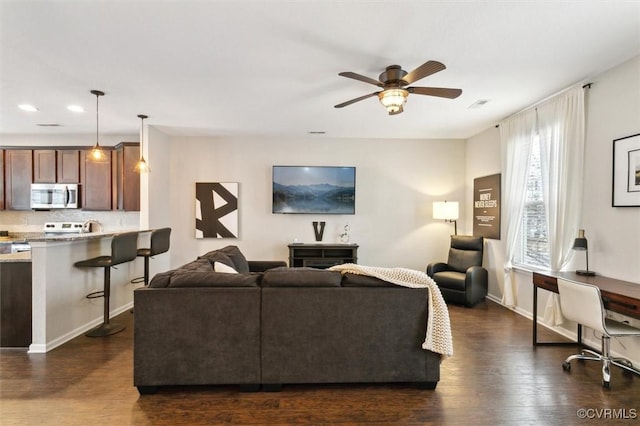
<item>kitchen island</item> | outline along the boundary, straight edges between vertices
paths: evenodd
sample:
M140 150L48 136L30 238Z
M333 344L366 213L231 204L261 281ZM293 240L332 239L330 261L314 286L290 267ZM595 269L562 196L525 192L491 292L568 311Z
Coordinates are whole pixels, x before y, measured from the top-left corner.
M26 238L31 246L32 278L32 339L29 349L29 353L44 353L68 341L101 323L103 319L103 299L87 299L85 295L103 289L103 268L78 268L73 266L75 262L102 255L109 255L111 251L111 240L115 232L93 232L87 233L51 236L43 234L27 235ZM131 280L142 275L142 259L112 267L110 300L112 317L133 308L133 291L136 285L131 284ZM148 230L142 230L139 236L138 246L146 246L148 239Z

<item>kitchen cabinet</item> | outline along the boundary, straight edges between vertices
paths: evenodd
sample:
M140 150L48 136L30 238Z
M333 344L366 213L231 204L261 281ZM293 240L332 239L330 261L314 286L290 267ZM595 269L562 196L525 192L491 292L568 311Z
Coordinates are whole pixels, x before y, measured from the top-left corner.
M79 161L80 155L80 151L76 149L52 149L50 150L36 149L33 152L33 166L34 182L41 183L78 183L80 180L80 165Z
M56 149L46 150L37 149L33 151L33 182L38 183L56 183Z
M4 183L4 150L0 148L0 210L3 210L5 208Z
M30 210L30 188L32 181L33 162L32 159L32 150L7 149L5 152L5 208L9 210Z
M80 150L76 149L63 149L56 151L57 157L56 169L57 171L57 183L80 183Z
M80 156L81 205L84 210L112 210L112 150L105 149L107 159L103 162L98 163L87 160L90 150L82 150Z
M32 267L31 262L0 262L0 347L28 347L32 342Z
M135 211L140 211L140 174L134 170L140 156L140 150L139 143L129 142L123 142L117 145L114 152L115 158L113 166L113 202L114 210Z

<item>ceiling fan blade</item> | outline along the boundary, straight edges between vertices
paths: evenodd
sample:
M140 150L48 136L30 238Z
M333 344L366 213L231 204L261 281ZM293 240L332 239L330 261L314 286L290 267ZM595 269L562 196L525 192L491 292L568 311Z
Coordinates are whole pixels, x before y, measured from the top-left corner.
M435 61L429 61L410 72L401 79L408 83L406 84L411 84L423 78L445 69L447 69L445 65L439 62Z
M440 97L452 99L457 98L462 93L462 89L447 88L425 87L408 87L406 90L410 93Z
M356 73L350 72L342 72L338 74L338 75L371 84L381 87L384 87L383 83L373 79Z
M379 95L380 91L376 92L375 92L350 100L334 106L336 108L341 108L352 104L368 98L374 96Z

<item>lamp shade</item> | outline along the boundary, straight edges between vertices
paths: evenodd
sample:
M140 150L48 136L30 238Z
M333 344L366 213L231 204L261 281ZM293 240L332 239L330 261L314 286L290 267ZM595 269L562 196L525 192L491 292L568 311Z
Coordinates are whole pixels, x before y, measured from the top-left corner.
M439 202L433 202L433 219L456 220L459 218L459 202L437 201Z
M574 250L583 251L588 250L588 243L583 229L582 228L579 232L578 236L574 241L573 248Z

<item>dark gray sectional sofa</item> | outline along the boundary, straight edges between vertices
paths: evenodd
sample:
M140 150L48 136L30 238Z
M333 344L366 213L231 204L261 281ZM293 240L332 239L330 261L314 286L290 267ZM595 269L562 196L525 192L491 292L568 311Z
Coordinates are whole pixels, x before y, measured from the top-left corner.
M440 355L420 348L425 337L427 313L427 290L401 287L370 277L309 268L286 268L284 262L248 262L234 245L207 254L184 266L155 276L149 286L134 290L134 384L142 394L155 392L159 386L235 384L249 390L279 390L283 384L304 383L366 383L399 382L415 383L424 388L434 389L439 381ZM241 273L231 274L213 271L215 262L222 262Z

